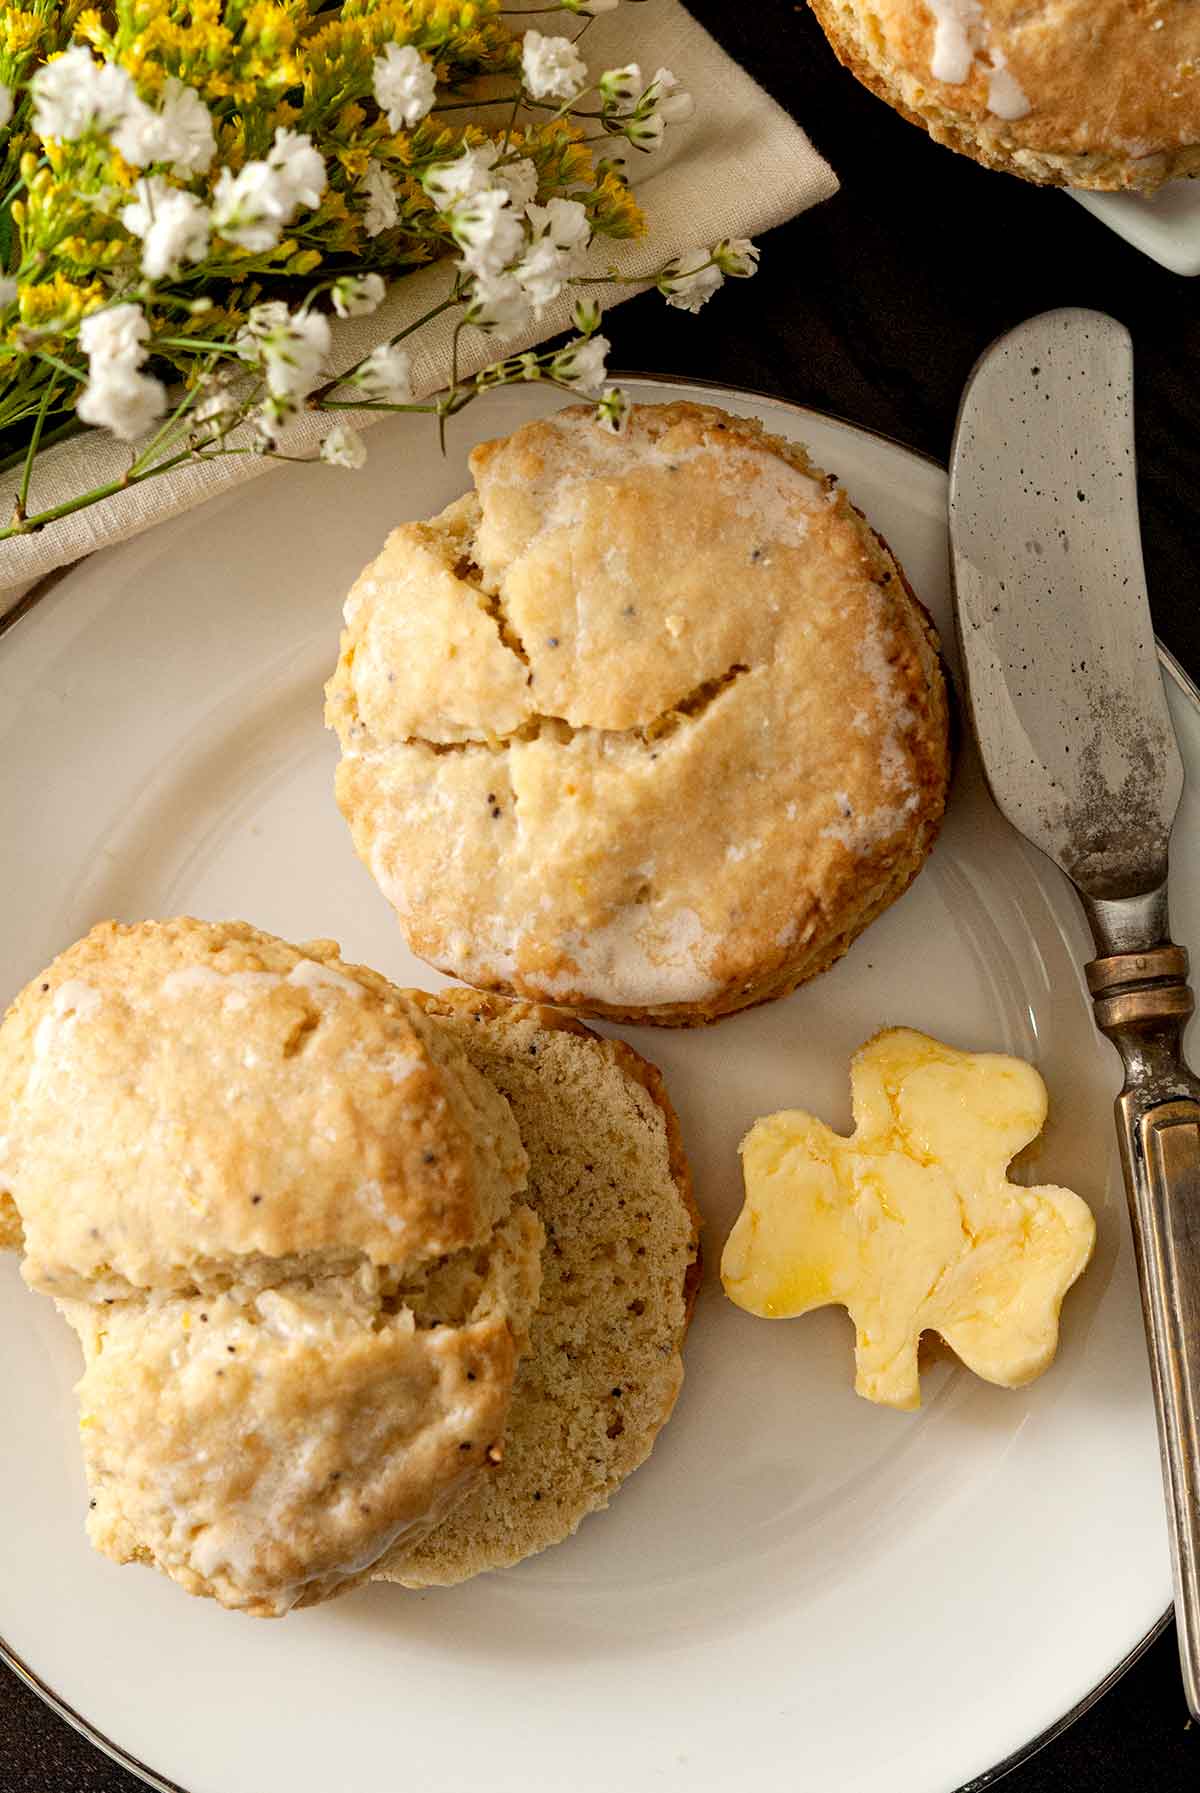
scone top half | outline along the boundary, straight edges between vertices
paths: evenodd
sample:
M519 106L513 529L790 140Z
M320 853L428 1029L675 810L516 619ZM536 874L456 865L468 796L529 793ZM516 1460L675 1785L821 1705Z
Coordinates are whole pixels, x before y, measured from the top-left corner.
M122 1298L143 1289L199 1291L356 1269L360 1262L401 1272L486 1238L524 1183L525 1155L508 1107L402 993L367 968L342 966L330 941L297 948L243 925L180 920L127 927L102 923L20 994L0 1030L0 1096L8 1110L0 1183L19 1192L27 1281L55 1297Z
M371 971L342 964L328 941L294 947L242 925L181 921L95 928L22 991L0 1027L0 1189L16 1209L30 1286L53 1296L82 1343L86 1368L78 1389L92 1543L117 1560L151 1562L193 1592L256 1615L275 1616L354 1587L387 1550L433 1526L499 1456L515 1377L540 1285L541 1223L518 1201L528 1162L507 1103L417 1006Z
M941 819L948 769L946 699L933 631L890 554L843 495L798 448L714 408L682 403L635 408L619 439L575 407L473 451L475 490L429 523L402 525L353 588L327 712L343 743L337 793L357 845L419 954L469 983L612 1018L682 1023L708 1020L786 990L829 963L919 869Z
M1170 178L1200 173L1200 33L1194 0L1004 0L809 0L840 59L870 88L942 142L984 163L1037 182L1086 188L1153 190Z

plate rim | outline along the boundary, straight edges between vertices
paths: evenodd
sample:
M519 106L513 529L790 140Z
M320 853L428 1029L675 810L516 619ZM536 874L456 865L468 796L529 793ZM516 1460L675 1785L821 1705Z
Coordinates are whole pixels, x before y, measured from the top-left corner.
M1104 1697L1165 1633L1174 1617L1172 1604L1106 1675L1059 1718L999 1762L956 1789L956 1793L983 1793L1057 1739ZM617 371L612 378L653 386L687 388L717 395L730 395L776 407L801 417L810 417L877 440L901 451L905 456L945 473L945 464L935 456L884 432L846 417L753 388L710 379L626 370ZM116 1743L51 1688L0 1635L0 1661L55 1714L110 1759L159 1793L191 1793L183 1784L169 1779ZM6 636L38 607L42 598L95 556L91 553L43 575L0 616L0 653ZM1182 694L1200 714L1200 687L1170 649L1155 636L1159 663Z

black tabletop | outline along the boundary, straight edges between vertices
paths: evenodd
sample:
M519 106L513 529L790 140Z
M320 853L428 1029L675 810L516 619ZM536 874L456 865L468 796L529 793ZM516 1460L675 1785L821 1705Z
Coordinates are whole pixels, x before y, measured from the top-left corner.
M1194 596L1200 557L1200 283L1170 274L1123 243L1069 198L979 168L931 142L860 88L836 63L806 7L773 0L732 7L727 0L691 0L692 9L736 58L802 123L842 178L838 197L764 239L762 270L754 284L723 293L695 318L667 310L654 294L633 300L610 320L615 360L628 368L715 379L777 394L868 426L945 459L963 379L990 339L1027 316L1060 305L1085 305L1111 312L1132 330L1136 356L1140 496L1150 592L1158 634L1200 680L1200 608ZM1200 1726L1190 1726L1180 1687L1173 1631L1162 1637L1097 1705L1004 1782L1005 1793L1048 1793L1071 1787L1101 1793L1194 1793L1200 1782ZM133 1793L141 1783L99 1753L0 1668L0 1793ZM1087 1464L1080 1464L1080 1502L1089 1499ZM627 1786L641 1793L633 1763Z

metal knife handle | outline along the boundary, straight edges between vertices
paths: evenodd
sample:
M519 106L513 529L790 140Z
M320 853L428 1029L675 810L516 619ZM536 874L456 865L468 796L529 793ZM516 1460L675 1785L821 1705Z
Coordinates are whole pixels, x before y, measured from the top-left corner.
M1156 1403L1174 1571L1180 1654L1189 1708L1200 1718L1200 1084L1182 1058L1182 1031L1195 1005L1187 980L1188 958L1185 949L1169 943L1138 953L1119 953L1093 961L1086 969L1098 1026L1120 1050L1126 1082L1116 1104L1116 1119L1134 1236Z

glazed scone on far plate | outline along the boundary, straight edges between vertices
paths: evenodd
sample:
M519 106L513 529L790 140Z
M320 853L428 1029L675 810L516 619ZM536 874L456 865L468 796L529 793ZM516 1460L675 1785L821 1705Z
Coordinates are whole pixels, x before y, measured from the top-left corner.
M329 941L294 947L243 925L181 921L95 928L24 989L0 1025L0 1185L20 1215L26 1282L54 1298L81 1338L86 1365L79 1392L92 1543L119 1561L150 1561L191 1591L257 1615L276 1615L354 1587L390 1547L438 1521L499 1458L515 1374L540 1283L541 1226L519 1197L528 1163L507 1104L415 1003L370 970L342 964Z
M885 545L801 448L710 406L634 406L624 436L613 436L575 407L473 450L475 489L430 522L398 527L348 596L340 664L328 688L327 716L343 744L336 791L360 855L393 905L414 952L475 986L617 1019L692 1025L785 993L830 964L919 871L941 821L948 773L946 694L933 629Z
M938 141L988 165L1039 183L1103 190L1154 190L1170 178L1200 174L1200 21L1194 0L1020 0L809 0L839 59L869 88Z

